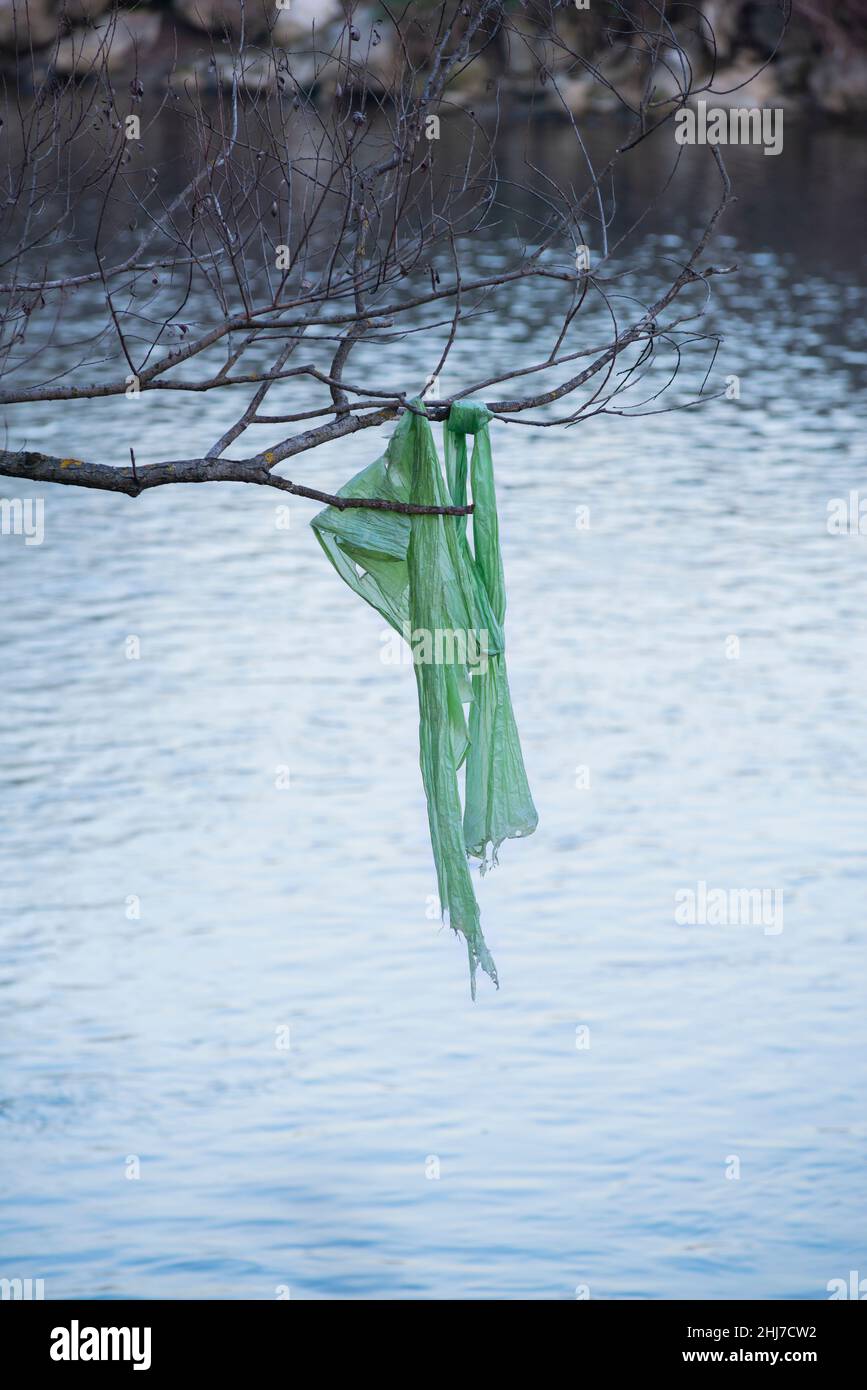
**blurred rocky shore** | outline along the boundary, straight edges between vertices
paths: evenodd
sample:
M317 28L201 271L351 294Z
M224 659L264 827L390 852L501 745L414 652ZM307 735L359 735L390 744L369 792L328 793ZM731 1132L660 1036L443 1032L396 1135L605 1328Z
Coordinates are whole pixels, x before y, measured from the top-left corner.
M773 106L851 118L867 117L867 0L794 0L792 19L780 50L755 74L777 45L781 26L780 4L738 0L697 0L696 4L667 6L681 51L670 49L669 71L661 71L657 97L674 96L687 59L696 85L713 75L713 99L741 106ZM88 79L107 69L113 77L195 84L202 91L232 83L241 28L240 0L153 0L119 5L116 0L0 0L0 69L6 80L15 75L25 85L51 75ZM479 105L498 90L563 109L548 76L556 74L557 87L574 114L615 108L619 103L606 82L632 100L640 95L635 54L614 36L614 7L603 0L590 0L586 9L565 1L558 6L557 26L572 46L604 76L601 83L565 61L530 15L534 6L510 4L510 36L500 35L456 85L452 98ZM347 23L351 57L368 86L386 88L401 56L391 23L377 0L248 0L244 7L245 45L241 81L248 91L266 91L289 83L314 92L336 81L337 63L331 53ZM397 7L419 20L406 31L412 60L422 68L427 56L425 14L431 13L431 0L416 0L415 5ZM709 28L696 21L700 11Z

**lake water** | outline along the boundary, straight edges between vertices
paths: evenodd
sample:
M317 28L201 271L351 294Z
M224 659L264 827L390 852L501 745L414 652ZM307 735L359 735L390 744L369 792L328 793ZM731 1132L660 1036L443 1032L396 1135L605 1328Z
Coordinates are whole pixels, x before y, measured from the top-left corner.
M508 594L509 675L540 828L502 849L499 868L478 883L483 925L501 975L499 993L483 977L471 1003L463 945L429 916L436 887L418 766L416 686L410 669L381 662L382 622L338 581L308 526L315 505L292 501L289 530L274 524L284 496L233 486L157 490L136 500L45 486L45 544L0 537L0 905L0 1276L44 1278L46 1297L361 1298L661 1298L827 1298L827 1281L866 1269L867 537L828 534L828 500L867 490L863 234L864 140L852 132L791 127L783 157L733 150L729 160L740 197L713 257L742 271L716 284L712 324L727 333L712 380L739 375L741 398L644 418L601 417L572 429L493 428ZM121 461L195 455L228 420L228 404L167 396L7 414L11 438L36 448ZM783 927L678 924L674 894L698 886L782 892ZM510 314L473 323L443 386L478 372L478 360L539 334L547 312L522 285ZM379 452L387 433L368 432L285 469L295 480L333 489ZM709 180L682 189L646 243L676 256L714 191ZM407 372L420 380L430 364L410 339ZM26 485L2 479L3 497L31 495ZM497 246L479 244L478 263L496 262Z

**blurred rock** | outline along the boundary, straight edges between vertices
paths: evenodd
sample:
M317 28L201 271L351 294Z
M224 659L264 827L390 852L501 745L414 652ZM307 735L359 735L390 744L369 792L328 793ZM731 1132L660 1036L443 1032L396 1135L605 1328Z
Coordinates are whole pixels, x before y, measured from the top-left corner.
M688 89L702 83L709 74L710 68L704 48L697 40L694 33L676 33L677 46L670 46L662 50L656 65L653 84L655 101L680 101Z
M734 6L742 12L748 42L762 53L763 57L769 57L782 44L786 43L791 32L791 22L787 25L784 16L784 7L778 4L759 4L753 3Z
M585 114L591 107L593 81L588 77L575 78L559 79L558 84L560 93L571 114L576 117Z
M449 85L445 99L446 112L450 105L475 109L476 105L484 104L485 100L494 94L499 74L484 56L464 68Z
M511 18L507 54L507 69L510 80L519 86L532 87L537 83L540 72L553 73L563 70L569 65L568 57L558 45L547 37L543 29L529 18L516 13Z
M58 33L59 23L54 0L0 0L0 48L13 52L26 50L30 47L41 48L53 43Z
M97 75L104 69L110 73L136 69L141 58L145 57L158 38L161 20L160 13L125 12L121 11L86 28L77 28L59 41L53 64L55 72L60 76L88 77Z
M811 71L808 82L810 93L822 110L835 115L867 115L867 54L854 50L839 50L826 53Z
M285 55L282 65L299 87L329 86L339 81L348 87L369 89L379 94L391 88L396 72L398 46L394 32L384 15L378 19L361 10L356 10L349 31L341 0L293 0L291 8L278 10L272 36L274 48Z
M276 76L276 88L283 95L302 94L306 95L327 81L333 69L333 63L329 56L321 51L289 52L276 48L273 52Z
M72 26L97 19L111 8L112 0L53 0L53 7L59 18L65 18Z
M279 87L282 92L300 91L307 92L319 87L333 85L337 79L338 64L333 49L345 24L345 14L339 0L292 0L291 7L278 9L272 35L272 40L277 58Z
M716 39L716 70L707 100L714 105L758 107L787 102L854 119L867 115L867 0L797 0L781 49L771 57L780 37L782 13L777 0L699 0L672 8L671 41L654 73L654 101L677 102L682 83L700 86L710 79ZM109 44L106 37L115 15L112 0L0 0L0 60L7 75L16 71L14 55L43 51L35 70L52 66L60 75L82 74L99 65L104 48L111 71L137 62L137 41L147 76L194 73L211 86L232 85L231 57L225 39L237 49L243 13L239 0L123 0ZM515 0L508 8L508 23L487 34L480 57L460 69L446 99L464 107L486 102L495 92L538 103L540 111L568 109L572 114L617 112L625 102L635 107L646 93L647 49L626 37L631 23L645 23L644 0L623 0L620 24L613 24L609 7L594 3L582 10L565 1L553 6L560 42L551 41L547 28L548 6L527 6ZM380 98L392 90L406 50L419 82L436 46L438 5L426 0L401 5L403 44L378 0L315 0L247 0L243 12L248 48L241 87L251 93L271 90L334 93L338 87ZM459 15L453 41L458 42L467 18ZM162 43L153 44L153 35L162 18ZM25 66L18 61L18 77L26 82ZM215 58L205 72L203 53ZM56 64L51 50L60 41Z
M288 8L280 7L278 0L272 38L276 46L289 47L297 40L309 39L316 28L317 33L332 24L342 25L345 21L345 14L341 0L292 0Z
M174 10L179 17L190 26L206 33L216 39L230 38L236 40L240 38L242 26L242 11L238 0L174 0ZM277 7L274 0L247 0L243 14L244 39L251 42L259 42L267 38L277 16Z
M240 64L229 57L219 57L216 66L216 77L218 84L228 91L234 89L236 71L238 75L238 89L250 95L275 92L278 85L278 71L276 57L269 53L259 53L247 58Z
M354 30L357 37L352 40L350 51L350 59L356 71L365 70L369 78L369 85L378 86L382 90L388 90L392 85L396 76L398 59L398 44L392 28L383 18L378 21L357 14Z
M730 108L757 108L784 105L781 89L773 68L769 66L757 73L761 61L755 54L745 56L732 66L718 70L714 76L713 90L699 93L698 98L705 101L709 107Z
M808 94L808 82L812 65L812 55L797 52L780 58L773 66L774 74L782 93L788 98L796 98L801 99Z
M604 83L595 78L592 82L591 99L592 110L601 112L621 111L624 99L636 108L643 96L646 76L646 69L640 56L622 45L614 45L594 60L595 69L604 79Z
M742 6L729 0L704 0L700 8L707 23L695 26L708 53L712 57L715 51L717 65L729 61L732 55L741 24Z

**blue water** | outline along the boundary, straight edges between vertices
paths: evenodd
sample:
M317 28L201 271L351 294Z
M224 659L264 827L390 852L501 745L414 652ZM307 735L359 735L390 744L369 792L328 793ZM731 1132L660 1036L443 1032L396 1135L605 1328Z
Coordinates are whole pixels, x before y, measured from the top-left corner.
M829 1280L867 1271L865 1220L867 645L867 537L828 535L827 501L867 487L863 268L855 215L863 145L834 133L791 142L785 163L743 153L744 199L716 256L741 262L740 277L719 282L712 323L727 333L714 376L741 375L741 399L651 418L602 417L571 430L494 429L509 605L509 673L540 829L510 845L477 890L502 989L483 979L471 1004L463 946L430 915L436 889L417 759L417 707L412 671L381 662L382 623L339 583L306 524L314 507L293 500L288 531L274 524L285 497L237 487L165 489L135 500L45 486L45 544L0 537L0 809L0 1276L44 1278L46 1297L441 1298L790 1298L825 1299ZM227 420L224 401L206 408L162 396L8 420L37 449L148 458L195 454ZM781 889L784 929L677 924L674 894L702 882L727 889ZM334 488L374 455L386 434L367 434L296 462L290 477ZM480 355L538 331L539 309L519 301L511 317L474 324L452 370L477 372ZM686 204L658 244L676 251L693 223ZM29 496L27 486L2 479L2 496Z

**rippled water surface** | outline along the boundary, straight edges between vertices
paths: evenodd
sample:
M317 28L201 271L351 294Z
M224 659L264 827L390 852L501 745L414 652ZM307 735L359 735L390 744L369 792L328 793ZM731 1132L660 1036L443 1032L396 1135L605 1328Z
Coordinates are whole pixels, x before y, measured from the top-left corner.
M418 766L416 692L411 670L380 661L382 622L339 583L307 525L313 506L293 502L289 530L275 526L276 495L230 486L159 490L136 500L45 486L46 543L0 539L0 806L0 1275L46 1279L46 1296L271 1298L285 1284L295 1297L571 1297L585 1284L593 1297L825 1298L827 1281L867 1267L865 1228L865 915L867 816L867 538L828 535L827 501L866 486L862 140L845 132L799 132L779 160L743 152L731 161L742 197L715 255L743 268L717 287L712 323L727 333L714 376L740 375L741 400L639 419L602 417L570 430L493 430L507 578L510 683L541 824L532 839L504 846L499 868L478 884L484 927L502 979L471 1004L462 945L427 914L436 888ZM125 402L8 418L32 448L125 459L131 437ZM225 401L208 405L159 394L134 406L140 459L195 455L228 419ZM677 925L673 895L698 884L784 891L784 930ZM510 316L475 322L452 374L538 331L544 313L523 286ZM385 435L368 433L294 464L295 479L334 488L376 454ZM700 218L684 195L671 226L649 233L675 256ZM3 496L27 496L27 486L3 479ZM125 659L128 637L140 638L141 660ZM577 507L589 507L590 530L576 529Z

